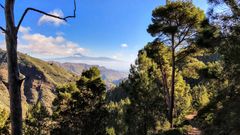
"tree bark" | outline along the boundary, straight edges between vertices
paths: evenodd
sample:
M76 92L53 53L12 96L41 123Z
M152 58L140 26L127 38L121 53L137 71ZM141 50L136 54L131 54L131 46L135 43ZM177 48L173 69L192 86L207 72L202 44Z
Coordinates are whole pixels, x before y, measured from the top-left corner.
M168 113L170 108L170 104L171 100L170 102L171 97L170 96L168 84L167 80L167 76L166 71L163 67L163 65L161 61L160 60L160 65L159 66L162 76L162 81L164 92L164 97L167 108L168 108ZM158 85L159 87L160 88L162 87L160 86L161 82L160 81ZM168 118L169 120L169 115Z
M6 31L5 36L7 52L8 72L9 93L10 97L10 110L11 130L11 134L14 135L22 135L22 114L21 95L21 86L22 80L20 80L19 75L20 75L18 63L17 50L17 33L14 20L14 8L15 0L6 0L5 3L5 11L6 27Z
M175 51L174 38L174 34L172 34L172 71L171 86L171 99L170 108L169 117L170 115L169 119L171 127L172 129L174 125L173 123L174 107L175 97L174 92L175 94Z
M14 10L15 0L5 0L5 7L1 5L0 5L4 10L5 12L6 30L1 27L0 28L5 34L6 46L7 50L8 72L8 87L10 98L10 109L11 129L11 134L14 135L22 135L22 115L21 94L21 86L23 81L20 77L20 73L18 64L17 47L17 37L18 31L28 11L34 11L44 15L62 20L67 21L67 19L76 17L76 0L74 0L74 14L71 16L62 17L53 15L37 9L31 8L26 8L17 26L15 25L14 16Z

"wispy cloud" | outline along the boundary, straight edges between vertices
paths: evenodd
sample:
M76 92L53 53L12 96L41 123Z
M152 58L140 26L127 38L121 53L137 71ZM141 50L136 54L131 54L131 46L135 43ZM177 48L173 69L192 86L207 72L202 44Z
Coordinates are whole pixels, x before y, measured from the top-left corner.
M18 44L18 50L21 52L25 53L30 54L33 56L35 56L41 58L56 57L71 56L77 53L86 53L86 49L79 47L79 45L78 44L73 42L66 39L61 35L52 36L48 36L38 33L31 33L31 28L29 27L20 27L19 33ZM1 40L3 41L0 41L0 48L6 50L6 45L5 40Z
M120 47L124 48L128 48L128 44L124 44L126 43L120 45L122 46Z
M28 53L39 56L44 57L53 57L66 56L70 56L76 53L84 53L86 50L83 48L79 47L79 45L78 44L73 42L66 39L62 36L61 35L53 36L48 36L38 33L30 33L30 31L31 29L27 27L21 27L20 30L19 42L19 46L18 47L20 52Z
M30 27L20 27L18 38L18 51L22 52L38 58L50 60L52 58L60 58L65 57L72 56L77 53L80 53L84 55L88 55L89 51L88 49L83 48L78 44L69 40L64 37L64 33L61 32L57 33L53 36L47 36L43 34L39 33L33 33ZM132 62L133 56L126 53L126 49L122 49L122 52L115 52L112 56L111 54L112 58L118 59L115 61L105 61L87 60L69 61L67 62L85 63L93 65L99 65L104 66L108 68L125 71L128 71L129 67ZM6 46L5 44L5 40L0 40L0 48L4 49L5 51ZM129 46L126 44L122 44L123 48L125 48Z
M50 23L56 26L60 26L61 25L66 24L66 22L62 20L55 18L44 15L39 19L38 24L41 25L42 25L46 23ZM63 14L62 10L58 9L56 9L50 12L49 13L56 16L63 17L64 16L64 12Z

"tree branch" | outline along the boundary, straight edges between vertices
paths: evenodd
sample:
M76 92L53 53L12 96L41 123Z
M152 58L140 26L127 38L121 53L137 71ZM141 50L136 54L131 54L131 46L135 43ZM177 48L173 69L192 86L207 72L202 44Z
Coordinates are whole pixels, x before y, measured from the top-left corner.
M6 30L2 27L0 25L0 29L4 32L2 33L6 33Z
M174 46L174 48L177 48L185 39L188 35L189 32L191 28L191 26L187 28L189 29L185 30L187 31L182 33L186 33L183 35L182 40L180 36L179 38L179 41L177 45Z
M186 50L182 52L181 51L179 55L178 53L178 57L180 55L180 59L179 57L177 58L176 63L177 63L183 60L184 58L185 60L185 56L186 57L192 53L196 52L196 48L190 48ZM182 53L182 57L181 55Z
M41 14L43 14L47 16L62 20L67 21L67 19L71 18L75 18L76 16L76 0L74 0L74 15L70 16L62 17L50 14L40 10L33 8L29 8L25 9L25 10L22 16L21 17L19 22L16 28L17 33L18 32L21 25L25 17L29 11L33 11L37 12Z
M19 79L19 81L20 87L25 79L25 76L24 78Z
M156 39L163 43L167 43L165 42L170 41L170 39L160 39L158 38Z
M5 7L1 4L0 3L0 7L5 10Z
M6 82L2 80L2 82L7 89L9 90L9 84Z
M180 35L178 32L177 34L178 42L182 41L181 40L181 39L186 32L188 28L189 27L185 27L185 29L184 27L182 31L180 31ZM180 29L181 29L181 28L180 27Z
M75 18L76 16L76 7L77 9L76 4L76 0L74 0L74 11L72 12L74 12L73 16L68 16L64 17L64 20L66 20L66 22L68 18Z

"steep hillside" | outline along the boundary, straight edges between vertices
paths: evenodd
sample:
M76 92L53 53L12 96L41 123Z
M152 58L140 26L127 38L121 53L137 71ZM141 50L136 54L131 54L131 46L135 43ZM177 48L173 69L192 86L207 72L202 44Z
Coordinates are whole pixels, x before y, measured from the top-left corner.
M42 100L49 109L53 100L55 96L54 93L55 88L57 85L61 85L67 82L73 81L79 77L84 69L85 71L94 65L68 63L46 62L36 58L20 53L19 54L19 64L20 68L21 76L25 78L23 85L22 95L23 105L26 109L27 105L35 103L38 100ZM7 82L7 61L6 52L0 49L0 104L2 108L8 108L9 104L9 95L6 87L3 82ZM106 67L96 66L100 69L102 76L106 83L108 88L109 89L114 86L127 77L127 73L113 70L105 68Z
M54 94L55 86L60 85L70 81L73 81L74 78L77 78L77 76L70 72L69 72L55 64L46 62L29 56L24 54L19 53L19 64L20 68L21 76L25 77L25 81L23 83L22 97L23 103L23 107L26 109L27 105L35 103L37 100L41 100L46 104L44 105L50 109L51 105L52 102L55 96ZM0 103L3 109L4 108L8 108L9 104L9 97L7 89L4 84L3 82L7 82L7 67L6 60L7 62L6 52L0 49Z
M74 79L78 79L81 74L83 70L86 70L93 66L85 64L63 63L65 64L54 62L46 62L36 58L20 53L19 54L19 64L21 76L25 78L22 89L22 103L24 115L29 105L33 105L35 103L39 100L41 100L49 110L51 112L52 101L54 100L55 96L54 91L55 93L55 87L74 80ZM9 111L9 95L8 91L6 87L7 77L7 59L6 52L0 49L0 105L0 109L5 109L3 110ZM118 83L123 79L127 77L127 73L108 69L104 67L96 66L100 69L102 76L106 83L108 88L109 89L114 86Z

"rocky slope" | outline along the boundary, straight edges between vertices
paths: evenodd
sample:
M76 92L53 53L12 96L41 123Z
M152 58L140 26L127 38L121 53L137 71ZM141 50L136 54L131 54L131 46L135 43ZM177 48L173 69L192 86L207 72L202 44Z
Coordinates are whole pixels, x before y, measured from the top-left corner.
M22 93L22 101L24 110L26 111L27 106L33 104L38 100L42 100L47 108L51 109L51 104L54 98L55 98L54 91L56 86L59 85L63 84L67 82L72 81L76 78L78 78L73 73L69 72L55 64L51 63L45 62L41 60L19 53L19 64L20 68L21 76L25 77L25 81L23 82ZM2 108L6 108L8 111L9 101L9 96L8 91L5 85L4 86L4 82L7 82L7 65L6 60L7 62L6 52L2 50L0 50L0 102L0 107Z
M55 87L71 81L75 81L75 79L78 79L81 74L83 70L89 69L93 65L82 64L68 63L46 62L36 58L23 54L19 53L19 64L20 68L21 76L25 77L25 81L23 82L22 93L22 100L24 111L29 107L27 106L34 104L38 100L42 100L47 108L50 110L52 102L55 97L54 93L55 91ZM8 110L9 104L9 96L8 91L4 83L7 82L7 61L6 52L0 49L0 104L0 108L4 108ZM123 79L127 77L127 73L108 69L104 67L96 66L100 69L102 76L106 83L108 88L109 89L119 82Z

